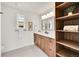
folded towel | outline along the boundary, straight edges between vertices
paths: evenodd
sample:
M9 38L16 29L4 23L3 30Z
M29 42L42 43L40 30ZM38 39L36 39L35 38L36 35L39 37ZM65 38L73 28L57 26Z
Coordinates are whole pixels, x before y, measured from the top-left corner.
M64 26L63 30L66 31L75 31L73 32L78 31L79 31L79 25L66 25L68 26Z

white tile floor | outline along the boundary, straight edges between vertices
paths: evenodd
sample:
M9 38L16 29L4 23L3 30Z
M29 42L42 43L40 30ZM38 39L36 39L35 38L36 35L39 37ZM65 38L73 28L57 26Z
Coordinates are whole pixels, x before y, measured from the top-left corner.
M2 54L2 57L48 57L41 49L34 45L26 47L25 47L12 51L5 53Z

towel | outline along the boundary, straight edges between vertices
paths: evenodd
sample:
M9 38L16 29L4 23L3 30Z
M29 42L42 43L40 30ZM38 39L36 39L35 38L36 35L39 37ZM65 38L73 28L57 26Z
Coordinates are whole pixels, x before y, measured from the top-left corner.
M66 31L70 31L74 32L79 31L79 25L66 25L68 26L64 26L63 30Z

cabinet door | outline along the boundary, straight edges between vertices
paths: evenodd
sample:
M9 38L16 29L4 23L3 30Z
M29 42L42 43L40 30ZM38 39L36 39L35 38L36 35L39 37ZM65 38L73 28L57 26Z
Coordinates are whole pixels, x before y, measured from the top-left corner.
M48 56L50 52L49 49L50 47L49 40L47 37L45 43L46 43L45 47L45 51L47 54Z
M38 42L37 39L37 35L35 33L35 42L36 46Z
M38 35L38 45L40 48L41 41L40 38L41 40L41 36L39 35Z
M44 42L43 46L45 47L43 47L45 54L47 50L47 39L48 38L44 37Z
M49 56L51 57L55 57L56 55L56 43L54 39L49 39L50 41L49 40L50 45L50 49L49 47L50 52Z
M42 49L43 42L42 35L40 38L40 48Z
M34 32L34 42L36 45L36 34Z
M39 39L40 41L39 36L37 33L35 36L35 42L38 47L39 45Z
M47 51L48 41L46 37L43 37L43 48L45 53L47 53Z
M44 43L45 37L42 36L41 41L42 39L41 43L42 41L41 45L42 43L41 47L44 52L45 48L44 50L45 41Z
M56 53L56 52L55 49L56 51L56 47L55 43L56 43L54 39L46 38L45 43L45 50L46 54L50 57L55 57Z

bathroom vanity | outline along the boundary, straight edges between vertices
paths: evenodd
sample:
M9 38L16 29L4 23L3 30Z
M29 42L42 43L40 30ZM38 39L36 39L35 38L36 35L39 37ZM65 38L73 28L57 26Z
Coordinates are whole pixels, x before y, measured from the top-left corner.
M56 47L55 43L55 39L51 37L37 33L34 33L34 41L35 45L36 45L43 51L50 57L55 57L55 53L56 51L55 52L56 48L55 45Z

